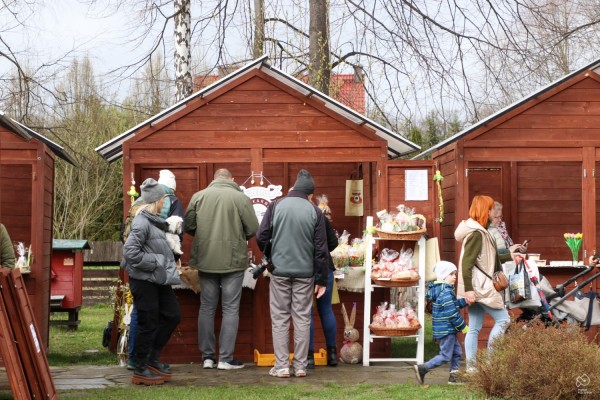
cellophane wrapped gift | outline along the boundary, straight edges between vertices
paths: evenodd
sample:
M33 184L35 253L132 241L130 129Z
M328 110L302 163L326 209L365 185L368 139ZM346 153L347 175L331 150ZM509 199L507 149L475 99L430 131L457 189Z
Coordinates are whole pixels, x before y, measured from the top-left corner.
M361 267L364 265L365 255L365 243L362 238L356 238L352 240L352 244L348 251L349 265L355 267Z
M419 276L412 262L413 254L413 249L404 249L400 252L385 248L381 253L379 262L375 263L372 268L371 278L376 279L409 280L419 279Z
M339 269L350 265L349 252L350 248L349 241L350 233L344 230L344 232L340 235L339 239L339 243L337 247L331 252L331 254L335 267Z
M18 242L15 246L17 258L15 265L15 268L22 270L20 271L26 273L30 272L31 247L30 245L28 249L23 242Z
M376 309L376 311L372 318L371 326L381 328L397 329L398 328L417 328L421 325L418 320L417 315L410 303L405 303L404 307L399 310L397 310L395 305L387 302L382 302Z
M417 214L414 208L407 207L403 204L397 205L397 212L389 212L386 210L382 210L376 213L379 219L379 222L376 228L382 231L390 233L407 232L413 232L425 228L425 224L426 220L424 216L420 214Z

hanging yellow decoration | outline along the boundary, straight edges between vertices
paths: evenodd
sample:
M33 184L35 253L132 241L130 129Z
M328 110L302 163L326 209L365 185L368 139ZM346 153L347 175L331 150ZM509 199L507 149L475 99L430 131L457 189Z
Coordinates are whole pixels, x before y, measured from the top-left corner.
M132 204L135 202L135 198L140 196L140 195L136 190L135 186L135 182L133 172L131 175L131 185L129 190L126 194L130 196L131 205Z
M439 218L436 220L440 223L442 223L444 219L444 206L442 193L441 182L444 179L439 170L436 170L435 174L433 178L433 179L436 183L438 191L439 211Z

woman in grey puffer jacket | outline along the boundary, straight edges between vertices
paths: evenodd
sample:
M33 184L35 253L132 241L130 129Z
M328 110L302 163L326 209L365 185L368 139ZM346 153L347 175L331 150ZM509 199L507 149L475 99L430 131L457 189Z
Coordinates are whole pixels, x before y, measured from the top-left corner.
M142 199L146 204L140 208L132 223L130 232L124 245L124 255L120 266L127 271L134 304L138 312L138 330L135 340L135 350L137 365L131 382L135 384L154 385L161 384L171 379L170 365L159 362L160 352L167 342L180 320L180 312L176 297L171 286L180 282L173 253L166 240L167 222L158 215L163 206L165 192L163 187L150 177L141 184Z

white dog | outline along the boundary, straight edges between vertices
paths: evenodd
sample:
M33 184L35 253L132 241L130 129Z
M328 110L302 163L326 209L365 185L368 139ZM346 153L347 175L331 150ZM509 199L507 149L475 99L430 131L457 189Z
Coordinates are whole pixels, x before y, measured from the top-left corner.
M182 232L183 219L178 216L174 215L167 218L166 220L168 224L168 231L166 234L166 239L173 253L179 255L183 254L181 247L181 241L179 236Z

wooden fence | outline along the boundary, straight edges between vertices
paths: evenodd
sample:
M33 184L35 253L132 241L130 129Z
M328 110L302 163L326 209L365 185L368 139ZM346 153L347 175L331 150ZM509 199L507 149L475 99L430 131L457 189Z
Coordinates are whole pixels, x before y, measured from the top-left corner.
M90 249L84 251L83 288L83 306L92 306L98 303L102 303L112 305L114 300L113 296L119 279L119 264L122 257L123 247L121 242L100 241L90 242Z
M114 294L119 278L119 266L105 266L101 267L97 266L84 266L83 275L83 289L82 293L83 297L83 306L92 306L98 303L103 303L108 305L112 305L114 301Z

